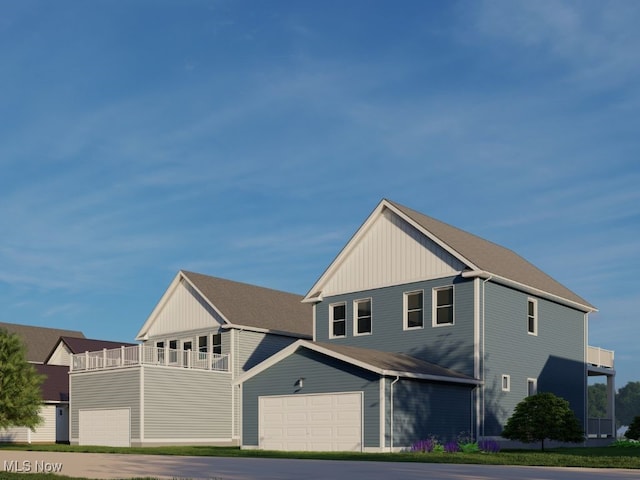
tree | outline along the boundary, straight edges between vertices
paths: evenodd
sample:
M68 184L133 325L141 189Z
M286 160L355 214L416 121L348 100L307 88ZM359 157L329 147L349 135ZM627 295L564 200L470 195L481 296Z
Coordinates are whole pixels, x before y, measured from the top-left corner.
M588 418L607 418L607 386L602 383L597 383L588 386Z
M25 348L19 336L0 329L0 428L6 428L18 426L24 426L33 429L42 422L39 412L42 405L42 399L40 386L43 380L42 376L38 374L33 366L26 359Z
M630 424L629 427L625 433L625 438L635 440L640 440L640 416L636 416Z
M640 414L640 384L639 380L634 382L629 382L623 387L618 390L615 403L617 424L621 425L629 425L633 421L634 417Z
M584 440L584 433L579 421L566 400L548 392L543 392L525 398L516 407L513 414L508 420L502 433L503 438L520 441L524 443L541 442L541 451L544 451L544 443L545 439L576 443Z

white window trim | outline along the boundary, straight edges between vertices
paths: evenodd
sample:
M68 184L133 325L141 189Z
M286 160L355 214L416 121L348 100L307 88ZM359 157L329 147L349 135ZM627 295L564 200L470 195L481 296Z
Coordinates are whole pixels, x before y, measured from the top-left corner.
M347 335L347 310L346 308L347 304L345 300L341 302L337 302L329 305L329 333L328 338L332 339L333 338L345 338ZM344 335L333 335L333 330L334 317L333 319L334 311L334 307L338 306L343 305L345 309L345 316L344 320L345 326L345 331Z
M411 330L424 329L425 322L424 293L423 288L422 289L404 292L403 297L403 330ZM422 293L422 303L421 307L422 313L422 326L414 326L410 327L408 323L409 323L408 314L409 314L408 305L408 299L409 295L415 294Z
M373 331L373 306L372 297L358 299L353 301L353 336L361 336L372 335ZM370 332L358 333L358 303L367 302L367 300L370 304Z
M505 374L502 375L501 383L501 387L503 392L510 392L511 387L510 376L511 375Z
M537 383L537 378L527 378L527 396L529 396L537 394L538 390ZM532 384L533 384L533 393L530 393L529 390L529 385Z
M538 335L538 301L534 298L528 297L527 302L526 319L527 317L527 332L529 335L536 336ZM534 311L533 315L534 323L534 330L532 333L529 329L529 305L530 301L533 305Z
M438 328L442 327L446 327L455 325L455 285L445 285L447 286L434 287L432 290L432 326ZM437 292L446 289L452 289L452 323L437 324Z

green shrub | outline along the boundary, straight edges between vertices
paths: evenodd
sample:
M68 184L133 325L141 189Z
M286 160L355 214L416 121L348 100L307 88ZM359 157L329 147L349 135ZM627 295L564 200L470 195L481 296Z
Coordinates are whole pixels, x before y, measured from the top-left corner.
M628 429L625 433L625 438L632 440L640 440L640 416L635 416Z

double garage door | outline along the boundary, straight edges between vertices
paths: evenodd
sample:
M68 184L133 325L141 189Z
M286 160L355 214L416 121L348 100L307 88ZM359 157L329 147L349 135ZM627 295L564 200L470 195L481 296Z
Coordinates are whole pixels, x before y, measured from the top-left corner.
M344 393L274 396L259 397L259 448L269 450L310 451L362 451L362 393Z

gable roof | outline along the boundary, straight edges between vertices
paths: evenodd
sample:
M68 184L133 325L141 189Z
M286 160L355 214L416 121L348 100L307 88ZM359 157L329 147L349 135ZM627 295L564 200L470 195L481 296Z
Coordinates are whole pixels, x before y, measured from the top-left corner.
M587 312L597 310L594 306L511 250L399 204L384 198L336 258L335 263L348 254L351 244L364 234L366 225L386 210L391 211L413 226L467 266L467 270L462 272L463 276L489 278L499 283L503 283L539 295L544 296ZM332 265L325 272L306 296L304 301L312 301L321 297L322 286L327 276L331 274Z
M47 363L58 347L61 343L66 346L70 353L75 354L87 352L91 352L100 351L104 349L116 349L122 346L128 347L138 345L135 343L108 341L95 339L79 338L75 337L61 336L50 351L46 358L44 363Z
M239 384L249 379L296 352L300 348L308 349L345 362L383 376L410 378L476 385L481 384L482 382L462 373L400 353L387 352L365 348L340 345L329 343L300 340L280 351L254 367L237 379L234 383Z
M46 359L53 348L57 345L58 339L62 336L84 338L84 334L79 331L68 330L34 326L6 323L0 322L0 329L4 329L21 337L26 347L26 354L28 362L39 363L43 363Z
M60 402L69 402L69 367L56 365L36 364L35 367L38 373L46 376L41 386L42 398L45 401Z
M181 281L185 281L220 317L224 328L241 328L306 338L312 338L313 310L309 304L302 303L303 296L295 294L192 272L180 270L164 295L137 335L136 339L144 339L156 318L161 307Z
M243 283L186 271L182 271L183 275L202 296L218 311L231 326L245 326L275 332L287 332L312 337L312 306L302 303L303 296L299 295Z

